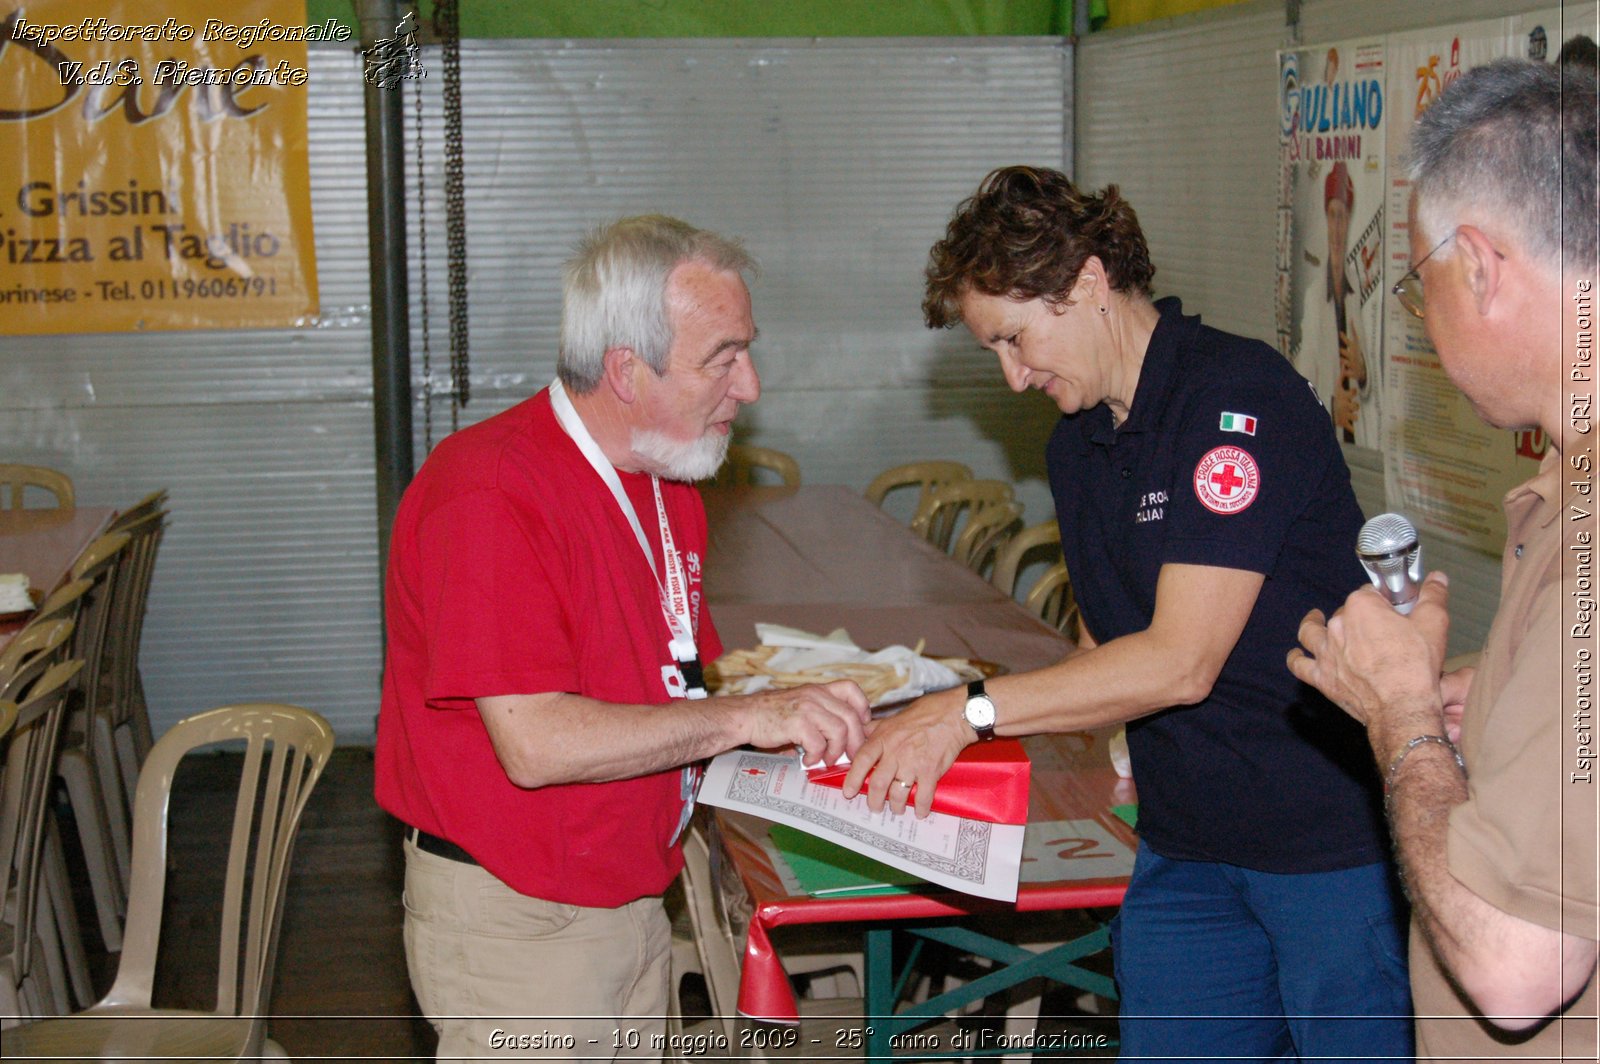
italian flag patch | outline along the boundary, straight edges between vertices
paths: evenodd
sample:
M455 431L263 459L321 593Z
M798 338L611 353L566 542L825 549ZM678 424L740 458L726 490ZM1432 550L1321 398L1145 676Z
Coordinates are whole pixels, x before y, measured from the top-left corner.
M1237 432L1253 436L1256 434L1257 420L1254 416L1231 412L1222 412L1220 418L1219 430L1227 432Z

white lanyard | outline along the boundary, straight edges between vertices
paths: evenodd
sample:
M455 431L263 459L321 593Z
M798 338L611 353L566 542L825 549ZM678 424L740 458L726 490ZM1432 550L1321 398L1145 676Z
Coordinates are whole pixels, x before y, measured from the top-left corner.
M658 477L651 476L667 574L663 585L654 554L631 501L615 469L600 448L575 410L560 381L556 380L549 387L552 407L556 417L588 462L607 485L634 533L656 582L661 608L671 636L670 651L679 664L694 662L698 673L698 651L695 643L686 578L675 547ZM687 677L687 698L704 698L706 693L697 676Z

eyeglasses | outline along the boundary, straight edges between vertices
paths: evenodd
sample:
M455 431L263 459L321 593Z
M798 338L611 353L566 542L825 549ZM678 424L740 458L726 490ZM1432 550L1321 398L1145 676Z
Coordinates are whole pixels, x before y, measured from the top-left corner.
M1392 294L1397 298L1404 309L1417 319L1423 319L1425 314L1424 297L1424 287L1419 271L1421 266L1456 235L1457 230L1453 230L1409 270L1391 289Z

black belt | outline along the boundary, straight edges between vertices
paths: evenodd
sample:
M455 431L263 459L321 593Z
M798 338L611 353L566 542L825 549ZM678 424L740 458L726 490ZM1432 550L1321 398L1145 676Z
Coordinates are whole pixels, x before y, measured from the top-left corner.
M449 840L424 832L412 826L409 830L409 836L414 845L423 852L451 860L473 865L480 864L467 851Z

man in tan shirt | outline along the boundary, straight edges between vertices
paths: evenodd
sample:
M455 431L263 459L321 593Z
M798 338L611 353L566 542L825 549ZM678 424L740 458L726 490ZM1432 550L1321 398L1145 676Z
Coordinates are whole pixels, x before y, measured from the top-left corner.
M1594 635L1595 454L1596 84L1593 73L1504 59L1464 74L1421 118L1412 136L1411 271L1393 291L1421 319L1446 371L1485 421L1500 428L1542 428L1550 448L1537 476L1507 495L1502 597L1479 667L1440 675L1448 625L1448 584L1443 574L1430 574L1410 617L1399 615L1370 587L1354 593L1331 620L1308 614L1289 668L1363 722L1384 780L1391 827L1413 909L1411 967L1420 1059L1596 1060L1597 919Z

